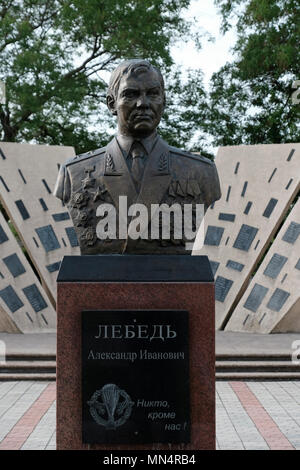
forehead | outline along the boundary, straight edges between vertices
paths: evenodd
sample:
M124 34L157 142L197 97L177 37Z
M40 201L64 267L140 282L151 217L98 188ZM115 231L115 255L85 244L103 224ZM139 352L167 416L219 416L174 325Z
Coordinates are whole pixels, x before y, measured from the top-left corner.
M142 89L146 89L156 87L161 87L159 76L156 72L151 70L140 73L136 74L134 73L127 76L122 77L119 87L119 93L126 88L130 88L130 87Z

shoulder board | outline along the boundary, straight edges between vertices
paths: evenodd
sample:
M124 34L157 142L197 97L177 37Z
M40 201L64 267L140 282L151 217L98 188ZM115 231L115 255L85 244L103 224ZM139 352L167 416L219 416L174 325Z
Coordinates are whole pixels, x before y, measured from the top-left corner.
M199 162L205 163L211 165L215 164L214 163L214 162L205 157L204 157L200 155L194 154L190 152L179 149L175 147L169 146L170 152L173 153L189 158L190 158Z
M80 161L82 161L101 154L104 154L106 150L106 147L103 147L98 149L81 154L77 155L73 158L66 161L65 165L68 165L76 163Z

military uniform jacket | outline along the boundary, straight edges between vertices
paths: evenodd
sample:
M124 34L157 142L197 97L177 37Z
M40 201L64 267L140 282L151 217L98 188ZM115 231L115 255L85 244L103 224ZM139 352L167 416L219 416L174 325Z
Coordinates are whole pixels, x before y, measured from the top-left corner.
M179 240L172 237L172 232L169 240L155 239L133 239L128 235L122 238L104 240L98 238L96 228L100 219L96 214L101 204L111 204L114 208L118 219L120 210L119 203L119 196L127 196L127 208L136 203L143 204L148 208L150 220L151 204L160 205L164 203L170 206L175 203L183 204L204 204L205 210L216 200L220 198L220 188L218 176L214 163L205 158L170 146L158 136L147 159L139 191L136 190L130 171L116 137L105 147L75 157L67 161L60 169L54 193L59 198L67 205L72 218L82 254L129 253L167 253L190 254L186 249L184 239ZM130 223L129 217L126 225Z

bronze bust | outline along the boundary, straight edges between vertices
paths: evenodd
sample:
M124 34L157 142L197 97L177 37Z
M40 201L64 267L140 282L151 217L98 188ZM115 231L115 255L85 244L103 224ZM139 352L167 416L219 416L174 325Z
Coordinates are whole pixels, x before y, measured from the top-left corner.
M159 137L157 130L165 105L164 81L161 72L147 61L136 59L123 62L112 73L107 94L107 107L117 117L118 133L107 146L75 157L67 161L60 169L54 193L59 198L67 205L73 221L82 254L119 254L123 253L144 254L189 254L184 236L175 237L171 226L169 237L151 237L146 223L143 236L131 236L129 226L137 213L133 211L124 214L128 207L139 208L143 206L150 213L149 228L153 222L152 217L155 211L151 212L152 208L162 205L169 207L175 204L182 209L186 204L193 209L198 205L203 205L204 211L221 196L218 175L214 163L203 157L170 146ZM109 212L125 225L125 229L108 230L105 237L100 224Z

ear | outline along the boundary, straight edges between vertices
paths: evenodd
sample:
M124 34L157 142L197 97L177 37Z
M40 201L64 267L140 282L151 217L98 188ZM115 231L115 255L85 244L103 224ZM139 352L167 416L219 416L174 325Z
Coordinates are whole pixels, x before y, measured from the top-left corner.
M113 115L116 115L117 113L115 107L115 100L113 96L111 95L107 95L106 99L106 103L108 108Z

